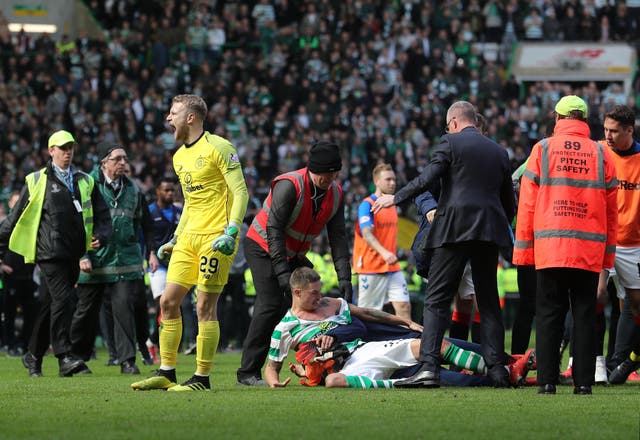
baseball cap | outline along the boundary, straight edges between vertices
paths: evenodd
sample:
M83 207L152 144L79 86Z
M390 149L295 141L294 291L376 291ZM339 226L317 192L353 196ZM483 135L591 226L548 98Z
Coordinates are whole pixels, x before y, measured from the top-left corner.
M569 95L565 96L559 100L555 107L555 112L559 115L564 116L568 116L571 111L577 110L582 112L584 117L586 118L588 114L588 109L587 105L583 99L575 95Z
M61 146L66 144L70 142L77 143L72 135L72 134L64 130L60 130L55 132L49 137L48 142L48 148L50 149L56 146Z

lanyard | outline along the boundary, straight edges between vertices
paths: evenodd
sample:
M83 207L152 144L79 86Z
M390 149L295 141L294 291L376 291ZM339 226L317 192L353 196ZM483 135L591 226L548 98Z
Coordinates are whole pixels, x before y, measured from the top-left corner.
M69 172L65 172L61 170L57 167L55 167L55 171L58 177L65 185L72 195L73 197L74 193L73 178L73 173L71 169L72 168L69 168Z

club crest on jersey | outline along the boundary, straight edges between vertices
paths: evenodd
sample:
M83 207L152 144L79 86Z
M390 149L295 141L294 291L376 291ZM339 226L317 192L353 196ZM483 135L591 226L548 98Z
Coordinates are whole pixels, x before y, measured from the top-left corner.
M229 158L229 162L234 163L238 163L240 162L239 157L237 153L230 153Z
M205 165L205 159L202 157L198 157L198 158L195 162L195 168L199 170L203 168Z

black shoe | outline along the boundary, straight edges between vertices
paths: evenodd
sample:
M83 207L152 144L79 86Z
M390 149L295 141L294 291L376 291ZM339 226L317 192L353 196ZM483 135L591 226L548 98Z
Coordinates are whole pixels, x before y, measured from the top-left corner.
M78 375L92 374L92 372L89 367L85 364L83 364L83 366L73 374Z
M396 381L394 384L394 388L440 388L440 382L439 373L425 369L420 369L417 373L410 377Z
M586 386L578 386L574 387L574 389L573 394L578 395L591 395L592 393L592 387L590 386L584 385Z
M617 385L625 383L629 375L640 367L640 362L633 361L629 358L627 358L619 365L612 371L609 377L609 383Z
M266 381L258 377L252 376L248 376L250 377L245 377L241 379L238 379L236 385L243 386L267 386L267 385Z
M64 355L58 359L59 365L59 377L69 377L81 370L87 368L83 361L79 359L73 357L69 355Z
M42 363L42 359L39 359L34 355L30 352L28 352L22 356L22 362L24 367L28 369L28 372L31 377L42 377L43 375L41 369Z
M140 371L133 360L128 360L123 362L120 366L121 368L121 374L125 374L134 375L140 374Z
M510 388L511 386L509 374L508 370L502 365L494 365L488 372L488 376L492 381L495 388Z
M556 386L552 384L547 384L539 386L538 390L538 394L556 394Z
M105 364L105 366L117 366L119 365L119 361L117 359L113 358L109 358L109 359Z

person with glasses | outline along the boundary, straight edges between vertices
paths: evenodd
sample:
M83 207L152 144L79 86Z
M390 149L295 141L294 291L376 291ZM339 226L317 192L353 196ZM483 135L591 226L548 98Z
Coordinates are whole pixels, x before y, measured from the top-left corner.
M70 338L70 330L72 319L72 291L78 279L80 258L87 252L101 249L106 245L111 233L111 224L109 210L99 192L98 185L92 177L76 169L72 164L76 142L72 134L61 129L48 138L48 149L51 159L45 167L28 175L17 202L5 220L0 226L0 261L7 249L23 256L26 263L37 263L40 269L40 308L33 327L27 353L23 356L22 361L30 376L37 377L42 376L42 364L44 356L51 345L58 360L60 376L71 376L88 370L82 359L74 355Z
M504 354L504 328L499 302L496 274L499 248L512 247L510 223L515 213L515 200L512 186L510 162L505 149L483 135L477 128L477 114L473 105L466 101L457 101L449 107L446 116L446 128L449 134L441 137L440 143L434 150L430 161L422 173L393 195L384 195L378 198L373 207L374 214L383 208L398 204L425 191L429 186L440 180L441 188L437 209L425 246L432 252L428 274L429 281L424 308L424 324L420 352L421 369L413 376L397 383L397 387L440 387L439 367L441 362L440 347L450 319L450 305L462 277L466 263L470 262L477 303L481 318L481 352L488 367L488 373L496 387L510 387Z
M71 338L74 353L88 362L93 351L99 321L98 317L103 298L107 325L113 322L113 334L112 347L123 374L140 374L135 361L137 350L135 307L141 301L146 301L143 290L138 287L143 276L143 256L139 238L141 230L147 247L150 252L149 267L152 272L158 268L158 259L155 253L157 248L153 231L153 222L144 195L132 180L125 175L128 158L125 149L119 144L103 142L96 147L101 166L93 171L92 175L111 214L113 232L109 244L96 251L89 251L80 261L81 273L78 282L78 300L71 327Z

